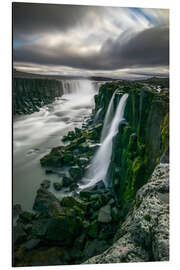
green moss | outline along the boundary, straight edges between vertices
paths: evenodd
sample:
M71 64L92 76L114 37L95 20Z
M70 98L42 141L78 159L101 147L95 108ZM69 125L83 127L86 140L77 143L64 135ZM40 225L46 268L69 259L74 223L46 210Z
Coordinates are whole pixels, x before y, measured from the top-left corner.
M162 147L162 151L164 151L168 148L169 142L169 113L167 113L163 119L162 121L161 128L161 135Z
M96 238L98 234L98 225L97 221L95 221L91 222L91 224L89 226L88 231L88 235L93 238Z

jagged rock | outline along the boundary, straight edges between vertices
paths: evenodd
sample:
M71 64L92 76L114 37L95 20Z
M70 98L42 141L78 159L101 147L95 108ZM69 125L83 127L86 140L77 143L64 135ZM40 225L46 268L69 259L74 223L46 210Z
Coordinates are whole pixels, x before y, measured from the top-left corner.
M27 235L25 231L24 226L21 224L17 224L17 225L13 227L13 243L14 245L22 242L25 240Z
M55 172L54 171L50 169L46 169L45 172L47 174L54 174Z
M47 79L43 78L44 79L32 78L21 78L15 77L13 81L13 113L16 114L29 114L40 110L38 109L44 105L44 104L48 104L54 101L56 97L61 96L63 93L62 83L60 81L56 80Z
M73 184L74 182L73 178L65 176L64 176L62 180L62 183L64 187L67 187Z
M81 166L86 166L88 164L89 160L88 158L84 157L80 157L77 161L78 165Z
M20 213L18 221L22 222L23 224L27 224L31 223L34 218L35 218L35 214L25 211L24 211Z
M51 181L49 180L45 180L41 183L41 187L45 189L49 189L51 184Z
M97 221L92 221L94 222L91 222L88 228L88 235L93 238L96 238L98 234L98 225Z
M102 207L101 208L99 211L98 217L98 221L102 223L107 223L111 222L112 218L111 213L111 207L108 203L108 205L106 205Z
M169 260L169 223L168 219L169 213L167 201L163 201L161 198L161 194L168 194L169 186L169 164L161 164L157 166L148 183L138 190L133 208L129 213L124 222L117 232L114 238L114 244L103 253L84 262L85 264L90 263L94 264L105 263L135 262L148 261L154 260L155 261L165 261Z
M169 148L166 150L165 150L160 159L160 163L169 163Z
M78 166L72 166L69 171L71 177L75 180L80 180L82 176L83 172L81 168Z
M84 260L85 260L93 256L102 252L108 248L109 246L106 241L102 240L93 239L95 240L91 241L90 241L87 243L83 253ZM87 263L86 261L85 263Z
M17 204L13 206L13 216L14 218L18 216L22 211L22 208L20 204Z
M33 209L38 212L44 215L49 215L50 211L51 208L51 212L54 207L55 212L58 212L60 208L60 203L58 199L50 192L42 188L38 189L36 197L34 202Z
M60 216L52 218L47 218L45 219L43 218L33 222L32 230L32 234L36 237L42 239L51 241L55 241L60 245L66 246L71 245L72 245L75 238L81 233L82 227L82 223L79 218L63 215L65 216Z
M37 248L30 250L26 251L25 249L21 248L21 250L17 251L15 255L18 261L14 266L20 267L35 266L43 266L62 265L67 264L67 263L69 260L70 259L67 251L66 252L63 248L55 247L45 247L43 248L39 247L41 248Z
M78 198L73 197L69 196L68 197L64 197L61 201L61 205L66 207L73 208L74 206L78 207L84 211L88 210L87 209L87 204L83 202L83 201Z
M61 190L61 189L63 185L63 183L55 182L54 184L53 182L54 189L58 191Z
M24 245L24 247L26 250L30 250L35 248L36 247L37 247L41 240L39 239L30 239L32 240L28 240Z
M111 210L111 214L114 221L119 221L119 215L120 217L119 212L119 211L117 207L113 207Z

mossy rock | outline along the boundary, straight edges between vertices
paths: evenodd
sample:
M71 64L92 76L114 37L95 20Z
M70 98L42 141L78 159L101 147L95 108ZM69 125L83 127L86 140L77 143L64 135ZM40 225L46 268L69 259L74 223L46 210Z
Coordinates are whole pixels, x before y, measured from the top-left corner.
M95 238L98 236L98 222L96 221L92 221L94 222L91 222L88 228L88 232L87 232L90 237Z
M76 165L77 166L72 166L69 171L70 176L75 180L80 180L81 179L83 175L83 171L82 168Z
M83 210L84 211L88 210L87 209L87 204L83 202L83 201L78 198L70 196L66 197L64 197L61 202L61 205L67 207L69 207L70 208L75 206Z

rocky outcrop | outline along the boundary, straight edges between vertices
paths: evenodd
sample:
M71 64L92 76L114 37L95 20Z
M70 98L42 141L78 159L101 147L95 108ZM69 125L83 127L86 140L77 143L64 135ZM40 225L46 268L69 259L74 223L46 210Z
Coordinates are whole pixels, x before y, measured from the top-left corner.
M55 99L56 97L60 97L63 93L63 90L61 82L57 80L48 79L28 78L14 78L13 81L13 114L30 114L34 112L39 110L42 106L52 103Z
M169 261L169 164L159 164L156 168L147 184L146 184L138 190L136 197L133 203L134 204L125 221L119 228L114 238L114 244L103 253L84 262L86 264L90 264L130 262L153 261Z
M118 82L107 83L101 86L99 92L95 97L95 109L87 123L83 124L82 129L75 128L62 138L64 145L53 148L50 153L40 159L41 165L49 176L53 173L58 174L60 180L52 184L58 193L63 188L73 192L73 196L66 196L60 200L48 190L51 185L50 180L45 180L41 183L41 187L37 192L33 208L37 214L23 212L20 206L16 206L14 210L17 217L17 221L14 227L14 266L32 266L60 264L103 263L135 262L146 261L165 261L169 259L169 233L168 229L169 207L169 152L169 116L168 107L169 101L168 90L164 89L159 93L156 88L142 83L120 81ZM107 176L109 186L105 186L104 182L100 181L95 185L82 190L78 193L78 186L89 167L92 159L99 146L101 132L105 115L112 96L114 93L114 112L121 97L125 93L129 93L124 116L125 120L120 123L118 132L113 139L112 154ZM92 118L99 111L98 119L94 122Z
M128 93L128 98L124 114L125 121L123 121L119 127L118 133L113 140L113 147L111 160L108 171L108 178L109 185L113 190L121 208L121 217L124 218L126 216L137 191L141 186L147 182L155 167L158 164L163 153L168 150L169 144L169 94L167 89L161 89L160 94L154 86L140 83L130 82L113 82L111 83L107 83L101 86L98 94L95 98L96 107L95 108L95 112L102 108L99 118L99 121L103 120L104 118L113 93L115 93L114 102L114 112L123 93Z

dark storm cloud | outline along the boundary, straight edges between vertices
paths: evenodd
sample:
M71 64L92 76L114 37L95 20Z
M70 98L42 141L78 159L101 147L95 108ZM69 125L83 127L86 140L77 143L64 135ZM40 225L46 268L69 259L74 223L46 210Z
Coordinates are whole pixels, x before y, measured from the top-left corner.
M86 6L66 5L46 4L24 3L13 3L13 25L14 33L15 37L23 36L28 38L29 35L34 35L46 32L53 31L66 31L74 26L83 24L86 19L87 22L87 18L89 14L94 15L94 20L100 15L103 10L103 7L91 7L90 9Z
M169 64L169 31L168 27L154 27L137 33L131 38L123 42L120 35L116 40L109 39L104 43L99 51L88 51L84 53L77 49L72 47L71 44L65 43L55 47L53 50L44 47L44 51L41 44L35 46L31 45L24 47L18 48L14 50L14 60L22 62L32 62L45 65L62 65L76 68L80 68L90 70L112 70L133 67L164 66Z
M48 72L57 71L74 73L81 72L89 74L103 73L119 74L137 70L152 70L152 72L165 72L168 70L169 58L169 15L168 10L154 9L142 9L120 8L68 5L20 3L13 3L13 47L14 67L21 70L25 70L43 72Z
M113 59L111 64L119 68L131 66L144 66L165 65L169 65L169 31L168 27L154 27L149 29L142 31L127 41L126 41L121 44L121 36L116 40L112 42L108 41L109 45L104 45L105 49L104 50L108 52L106 53Z

